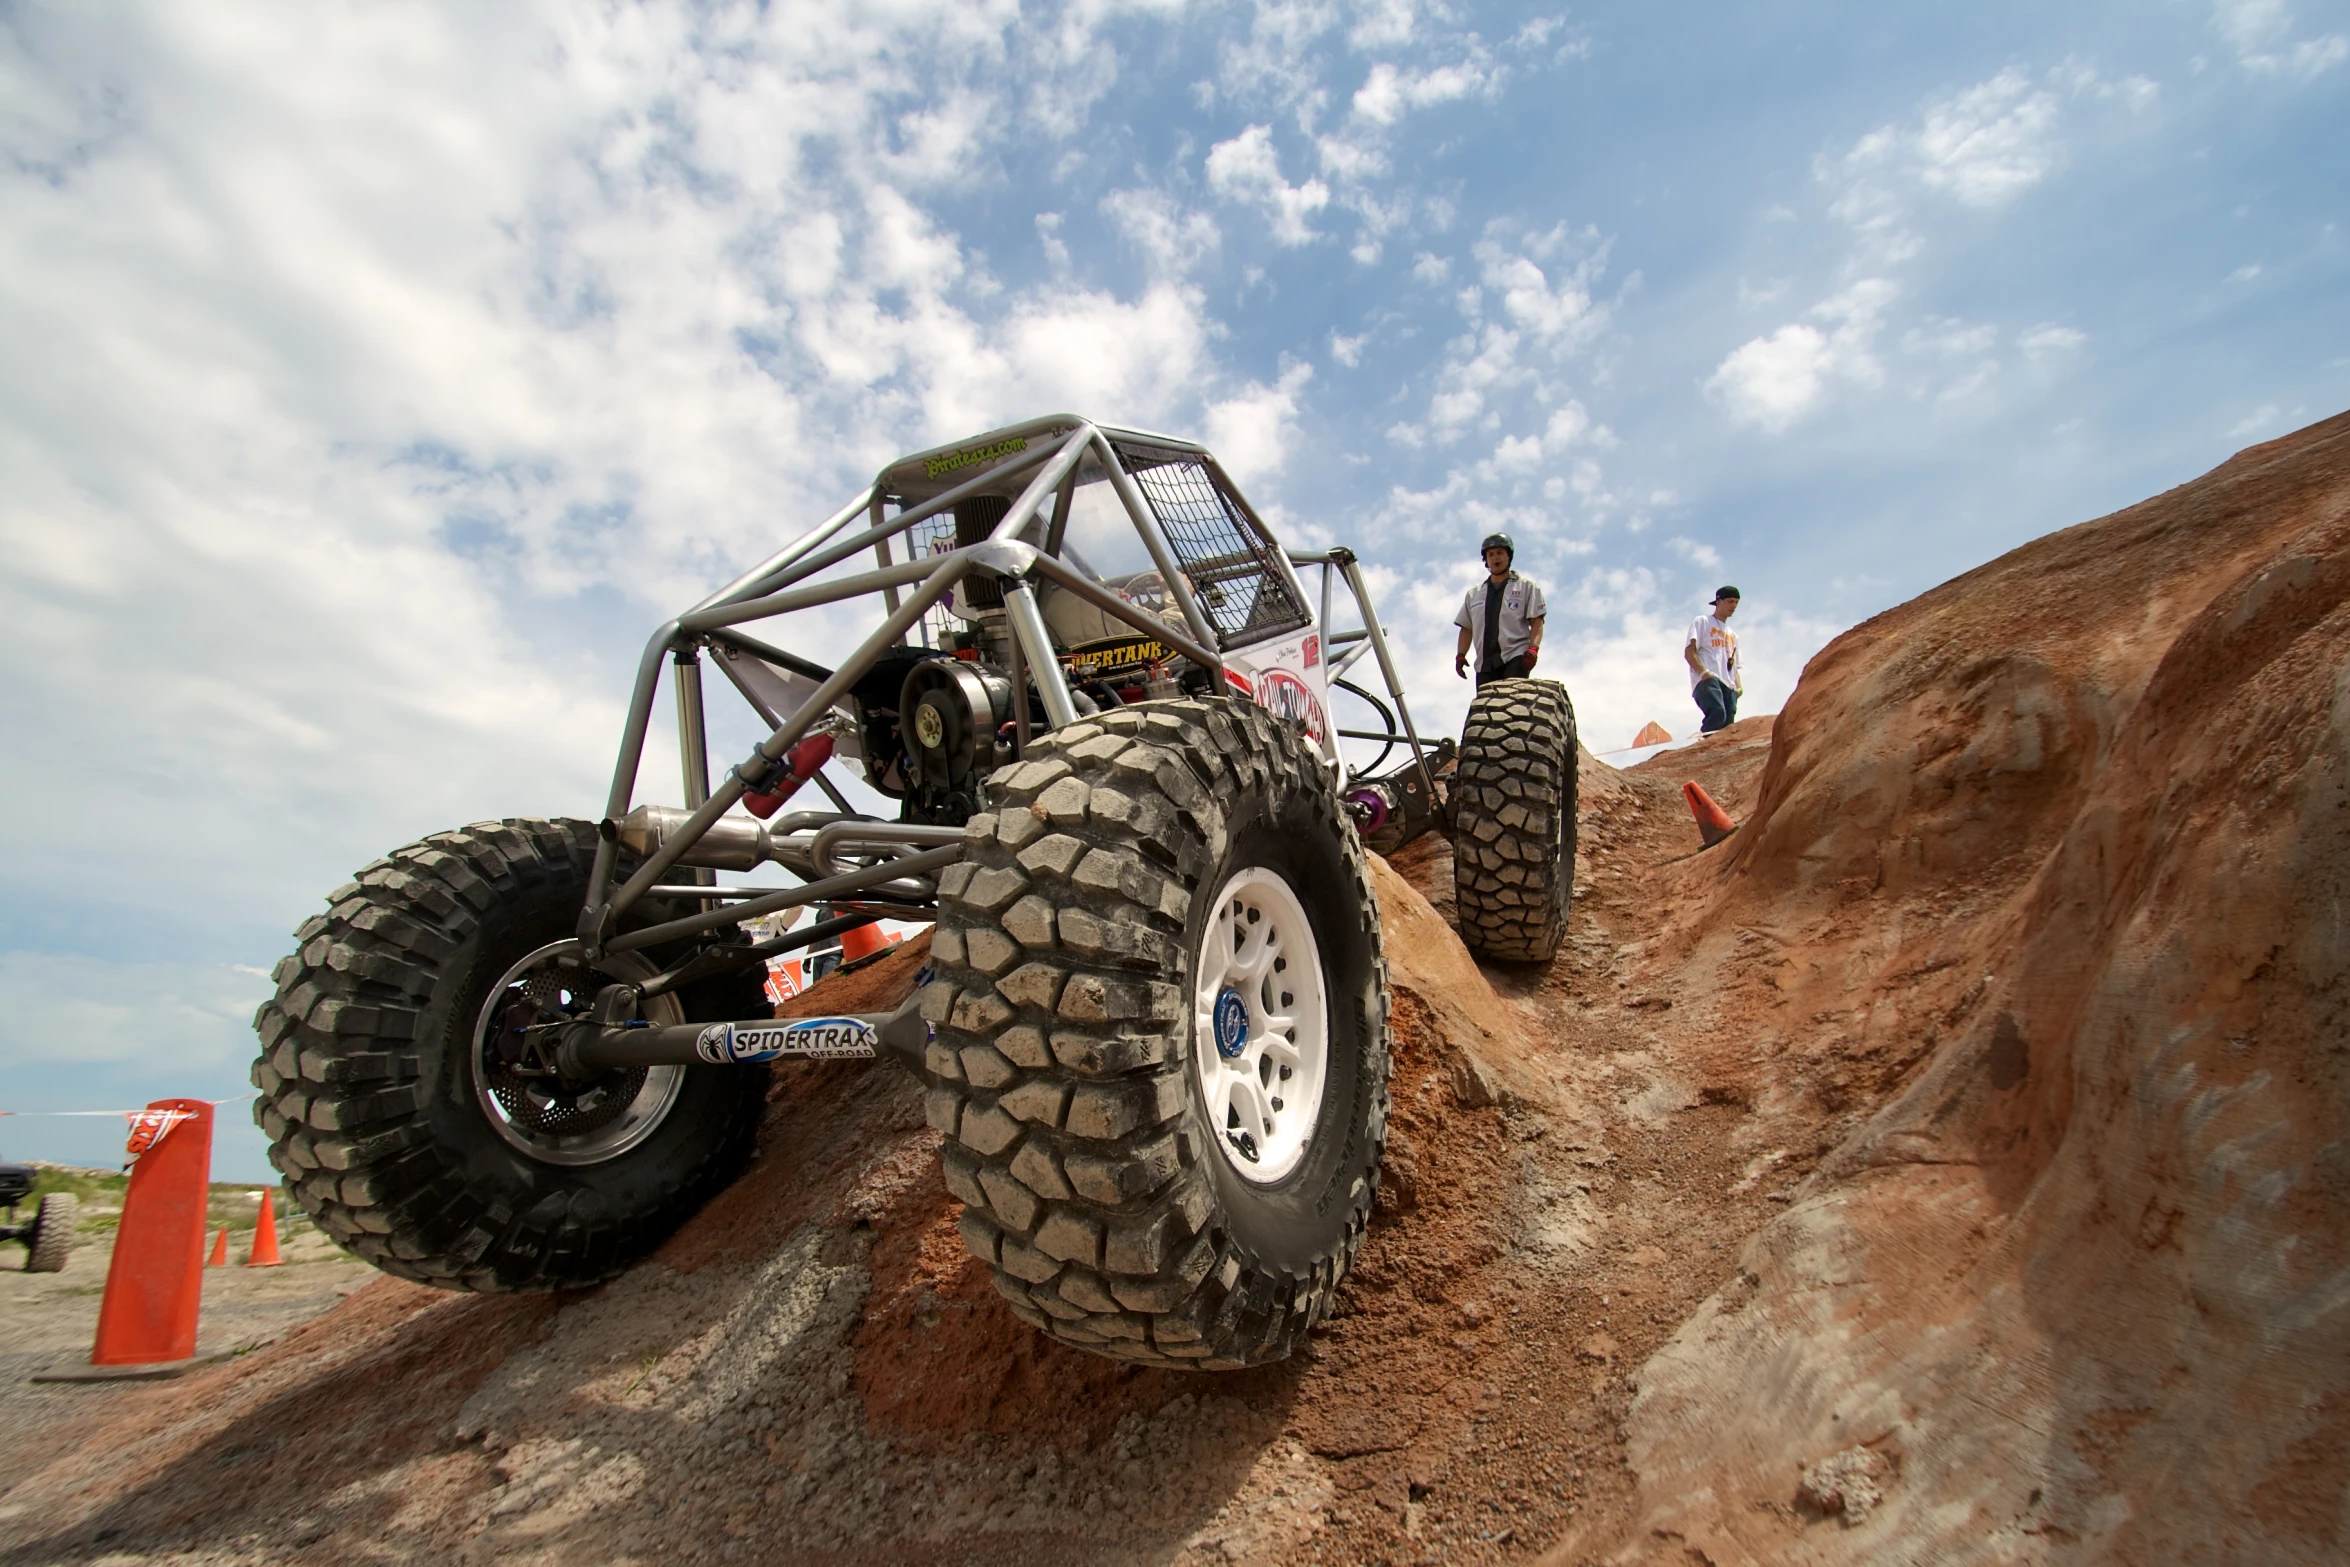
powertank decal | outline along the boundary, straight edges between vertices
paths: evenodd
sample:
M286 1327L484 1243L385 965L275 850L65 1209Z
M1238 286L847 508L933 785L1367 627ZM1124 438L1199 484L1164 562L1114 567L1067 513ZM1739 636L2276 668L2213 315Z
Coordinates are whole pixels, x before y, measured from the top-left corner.
M714 1064L753 1064L788 1056L813 1059L870 1059L875 1055L876 1035L871 1025L853 1017L830 1017L778 1021L771 1024L714 1024L703 1029L696 1040L696 1054L704 1061Z

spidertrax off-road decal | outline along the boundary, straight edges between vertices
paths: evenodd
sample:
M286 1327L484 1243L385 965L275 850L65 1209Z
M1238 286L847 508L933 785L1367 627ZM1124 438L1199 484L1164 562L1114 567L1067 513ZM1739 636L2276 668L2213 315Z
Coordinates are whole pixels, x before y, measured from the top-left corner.
M704 1061L715 1064L764 1062L787 1056L817 1059L870 1059L875 1055L876 1035L871 1025L853 1017L827 1017L752 1024L718 1023L703 1029L696 1040L696 1052Z

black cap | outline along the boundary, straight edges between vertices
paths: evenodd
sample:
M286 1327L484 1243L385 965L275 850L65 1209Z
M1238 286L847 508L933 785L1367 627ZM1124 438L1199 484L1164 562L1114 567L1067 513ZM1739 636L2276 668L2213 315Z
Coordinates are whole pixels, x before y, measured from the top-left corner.
M1497 532L1486 537L1480 548L1480 554L1498 547L1508 552L1514 561L1515 548L1514 541L1507 533Z
M1717 590L1714 597L1716 601L1727 598L1735 600L1741 597L1739 589L1732 585L1724 585Z

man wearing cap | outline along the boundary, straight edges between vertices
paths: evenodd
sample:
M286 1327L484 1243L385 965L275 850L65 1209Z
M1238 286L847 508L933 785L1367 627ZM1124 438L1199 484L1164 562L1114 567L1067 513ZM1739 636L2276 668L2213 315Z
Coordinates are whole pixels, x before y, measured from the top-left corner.
M1736 719L1736 706L1743 689L1743 671L1736 636L1727 626L1739 605L1740 595L1736 586L1724 585L1717 591L1709 613L1695 618L1684 646L1684 658L1691 672L1694 698L1703 715L1700 733L1710 733L1729 727Z
M1528 677L1538 660L1546 610L1540 587L1513 571L1514 542L1507 533L1494 533L1484 540L1482 551L1488 576L1468 591L1455 623L1461 629L1456 650L1456 674L1466 678L1472 648L1476 653L1476 683L1479 688L1494 680Z

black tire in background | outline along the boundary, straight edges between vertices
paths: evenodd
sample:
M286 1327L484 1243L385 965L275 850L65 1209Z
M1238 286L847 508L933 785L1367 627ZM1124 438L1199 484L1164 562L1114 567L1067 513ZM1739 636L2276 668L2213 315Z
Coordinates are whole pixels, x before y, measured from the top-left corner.
M78 1203L71 1193L52 1192L41 1196L30 1234L26 1237L27 1257L23 1268L28 1272L62 1272L66 1267L74 1245Z
M258 1010L255 1116L294 1198L332 1239L385 1271L425 1284L478 1291L550 1289L602 1282L650 1251L738 1174L754 1149L768 1075L765 1067L699 1066L608 1074L578 1093L535 1102L476 1046L486 1002L520 961L571 938L585 899L597 838L586 821L507 820L437 834L368 866L297 932L300 949L277 966L277 995ZM687 1020L752 1018L769 1012L756 967L681 992ZM682 911L640 904L644 923Z
M1513 679L1490 682L1477 692L1467 717L1450 795L1458 930L1469 950L1485 958L1517 962L1547 962L1554 956L1566 933L1575 855L1578 746L1572 704L1564 687L1552 681Z
M924 1013L936 1030L925 1056L928 1116L945 1135L944 1180L966 1205L961 1232L1016 1313L1061 1340L1113 1358L1222 1369L1282 1359L1325 1314L1363 1239L1386 1133L1390 1049L1379 919L1362 850L1321 762L1294 733L1255 705L1220 698L1149 703L1084 720L1035 741L1024 760L989 779L985 810L969 824L970 857L945 872ZM1218 987L1203 1039L1201 976Z

